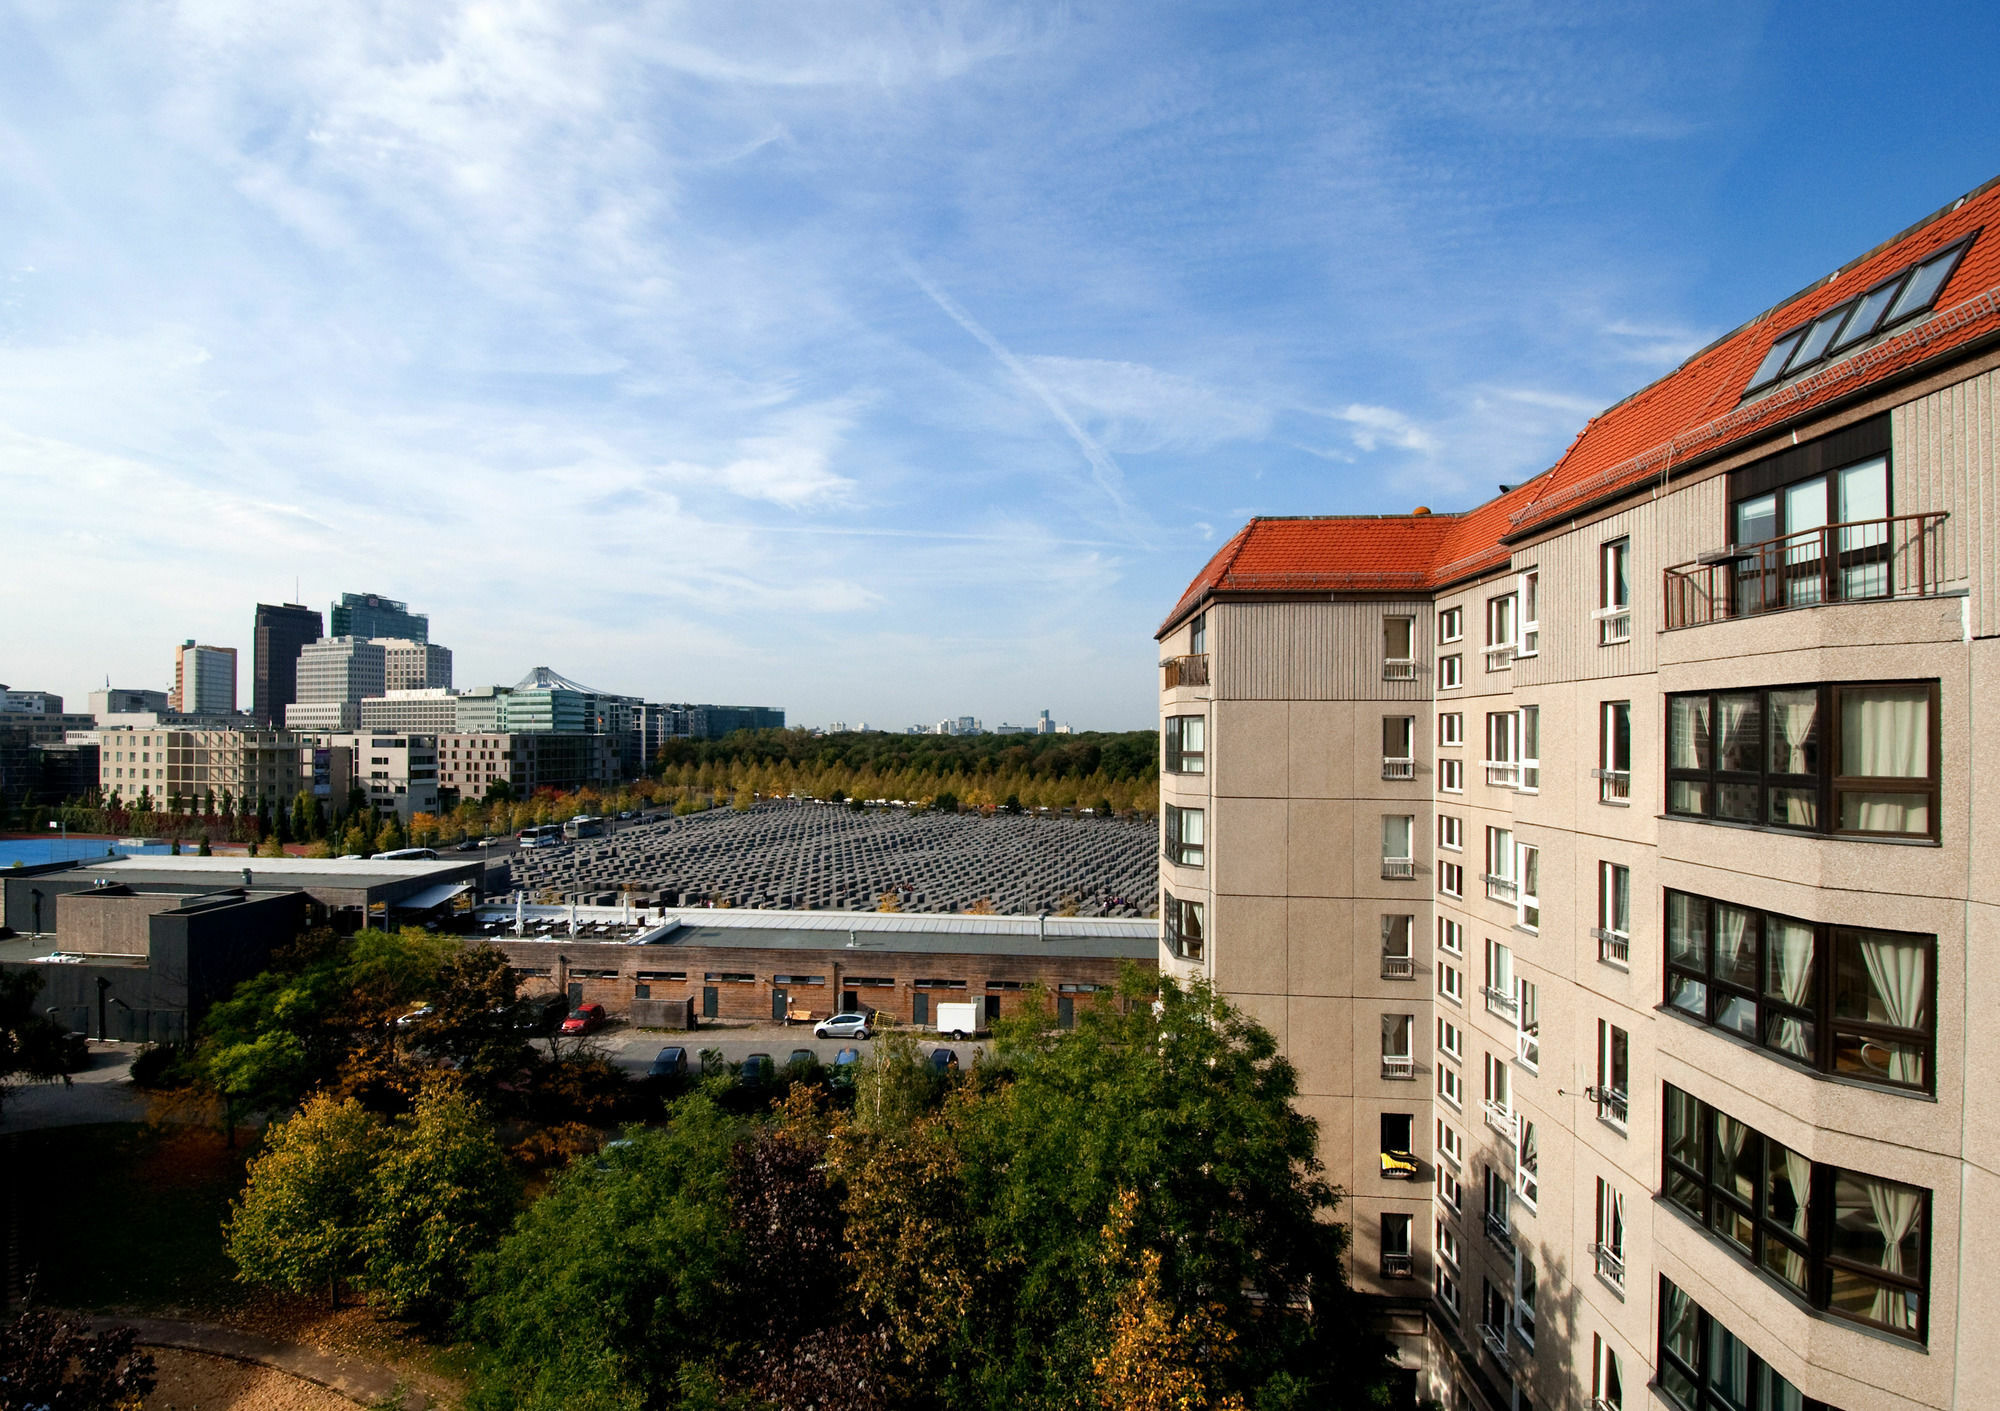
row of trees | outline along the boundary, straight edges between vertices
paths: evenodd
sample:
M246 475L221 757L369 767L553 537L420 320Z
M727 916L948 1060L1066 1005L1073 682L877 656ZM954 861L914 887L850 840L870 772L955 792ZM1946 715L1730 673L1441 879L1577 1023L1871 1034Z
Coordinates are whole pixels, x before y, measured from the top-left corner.
M1158 777L1158 731L1098 732L1070 735L1004 735L948 736L853 732L823 735L800 729L734 732L721 741L670 741L655 762L676 769L687 765L790 767L801 774L843 770L888 776L905 772L965 778L1007 775L1038 781L1101 775L1112 783L1145 783Z

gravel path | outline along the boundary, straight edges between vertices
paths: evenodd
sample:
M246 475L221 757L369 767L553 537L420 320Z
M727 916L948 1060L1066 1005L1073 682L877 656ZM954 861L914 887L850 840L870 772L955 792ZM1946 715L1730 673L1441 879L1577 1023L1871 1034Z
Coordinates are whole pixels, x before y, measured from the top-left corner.
M169 1348L151 1349L159 1376L155 1391L143 1404L146 1411L350 1411L359 1404L327 1388L265 1366L247 1364L227 1358Z

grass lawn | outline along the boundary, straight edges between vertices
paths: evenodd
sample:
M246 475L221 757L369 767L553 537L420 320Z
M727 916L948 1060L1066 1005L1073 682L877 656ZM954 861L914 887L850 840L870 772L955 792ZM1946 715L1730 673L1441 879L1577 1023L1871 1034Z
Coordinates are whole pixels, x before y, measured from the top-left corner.
M247 1134L231 1152L220 1133L198 1128L108 1124L33 1131L5 1139L6 1156L16 1171L16 1205L24 1267L37 1271L36 1301L45 1305L83 1309L140 1309L159 1314L212 1314L245 1303L252 1290L234 1281L220 1229L230 1200L242 1188L244 1164L255 1145Z

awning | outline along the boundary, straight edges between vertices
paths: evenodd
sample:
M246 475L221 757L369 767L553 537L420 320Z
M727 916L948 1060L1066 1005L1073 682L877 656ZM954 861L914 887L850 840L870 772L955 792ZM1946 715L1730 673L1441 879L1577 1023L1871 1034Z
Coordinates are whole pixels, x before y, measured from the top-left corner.
M1419 1172L1413 1153L1385 1150L1380 1153L1382 1175L1391 1179L1414 1179Z
M424 889L412 895L389 903L393 909L420 910L431 910L471 888L472 882L463 881L455 883L441 883Z

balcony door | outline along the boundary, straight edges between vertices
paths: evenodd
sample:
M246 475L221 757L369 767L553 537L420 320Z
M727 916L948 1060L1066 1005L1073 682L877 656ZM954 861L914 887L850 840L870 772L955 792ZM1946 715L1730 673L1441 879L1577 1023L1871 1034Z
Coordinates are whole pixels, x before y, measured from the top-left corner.
M1737 611L1751 613L1824 602L1830 594L1840 600L1886 596L1890 591L1887 518L1889 514L1887 458L1877 456L1736 501L1732 536L1739 547L1758 551L1739 565L1736 583ZM1841 526L1829 535L1829 525Z

